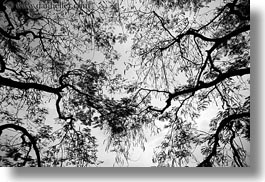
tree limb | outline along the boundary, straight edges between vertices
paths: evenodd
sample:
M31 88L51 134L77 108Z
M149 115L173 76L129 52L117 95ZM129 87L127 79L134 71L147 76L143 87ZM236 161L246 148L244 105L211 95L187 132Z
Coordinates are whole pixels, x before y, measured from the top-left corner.
M44 91L48 93L59 94L65 86L62 86L55 88L45 85L36 83L26 83L17 81L7 78L0 76L0 85L7 86L14 88L23 89L21 90L35 89L40 91Z
M215 134L214 135L214 145L212 149L212 151L205 159L205 160L200 163L197 167L207 167L206 163L207 164L209 164L211 159L215 156L217 152L217 148L219 144L219 135L222 130L226 127L231 120L239 119L242 118L246 117L250 117L250 112L243 112L245 113L235 114L231 115L223 119L220 123L217 129Z
M6 67L3 57L0 55L0 73L3 73L5 71Z
M152 107L152 110L162 113L168 108L171 106L171 102L174 98L179 96L182 95L191 93L195 93L197 91L205 88L209 88L216 85L217 84L223 81L228 78L230 78L236 76L241 76L246 74L250 74L250 68L243 68L245 69L233 70L227 71L227 72L220 75L214 80L210 82L198 85L197 86L182 90L178 91L177 91L174 93L170 93L168 94L169 96L165 103L167 103L165 107L159 110L160 109L153 109Z
M36 155L37 159L37 163L38 167L41 167L41 162L39 150L37 146L37 143L35 138L23 127L13 124L5 124L0 126L0 136L2 132L2 131L6 129L10 128L20 131L30 139L28 140L30 140Z

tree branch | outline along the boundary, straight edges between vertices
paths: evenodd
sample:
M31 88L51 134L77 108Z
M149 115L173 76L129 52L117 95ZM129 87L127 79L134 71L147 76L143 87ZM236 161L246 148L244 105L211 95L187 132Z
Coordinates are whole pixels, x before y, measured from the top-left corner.
M6 65L2 56L0 54L0 73L3 73L5 71L6 67Z
M235 132L231 127L230 130L232 133L232 135L230 139L230 144L233 151L233 157L236 164L240 167L244 167L243 163L241 162L239 154L235 146L234 147Z
M245 69L233 70L227 71L227 72L220 75L214 80L210 82L198 85L197 86L182 90L178 91L174 93L169 93L169 96L167 100L166 101L167 104L166 105L163 109L156 109L150 108L153 110L162 113L168 108L171 106L171 101L176 97L182 95L191 93L195 93L197 91L205 88L209 88L216 85L217 84L223 81L228 78L230 78L236 76L241 76L246 74L250 74L250 68L243 68Z
M228 34L220 38L217 38L214 45L212 46L210 50L208 50L208 53L212 53L217 47L231 38L238 35L242 33L250 30L250 25L244 25L246 26L241 27L237 29L236 29Z
M19 33L15 34L17 35L12 35L8 33L4 30L1 28L0 29L0 34L1 34L7 38L16 40L20 40L21 35L22 36L25 36L29 34L32 34L34 38L45 38L40 36L39 36L34 33L33 31L28 31L30 30Z
M227 126L229 122L233 120L242 118L246 117L250 117L250 112L243 112L245 113L235 114L231 115L223 119L220 123L217 129L215 134L214 135L214 145L212 149L212 151L205 159L205 160L200 163L197 167L207 167L210 162L211 158L215 156L217 152L217 148L219 144L219 135L222 130Z
M59 94L65 86L62 86L55 88L45 85L36 83L25 83L17 81L15 81L11 79L0 76L0 85L7 86L14 88L23 89L21 90L35 89L40 91L44 91L48 93Z
M176 40L176 37L172 35L172 33L166 28L163 20L162 17L161 17L154 11L153 10L154 15L158 18L162 26L165 30L167 33L168 31L168 33L172 38Z
M2 131L6 129L10 128L20 131L30 139L28 140L30 140L36 155L37 159L37 163L38 167L41 167L41 162L39 150L37 146L37 143L35 138L23 127L13 124L5 124L0 126L0 136L2 132Z

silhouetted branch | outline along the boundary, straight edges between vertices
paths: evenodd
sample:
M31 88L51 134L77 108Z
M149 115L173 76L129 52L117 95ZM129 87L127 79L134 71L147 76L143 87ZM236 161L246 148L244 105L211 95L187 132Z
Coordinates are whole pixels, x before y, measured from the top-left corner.
M246 68L242 69L236 70L227 71L227 72L220 75L214 80L210 82L202 84L197 85L197 86L182 90L178 91L177 91L174 93L170 93L168 98L166 101L166 105L165 107L161 109L157 109L151 108L153 110L162 113L168 108L171 106L171 101L176 97L187 94L192 93L194 93L199 90L212 87L228 78L230 78L236 76L241 76L246 74L250 74L250 68Z
M208 53L212 53L215 49L223 43L235 36L236 36L242 33L250 30L250 25L246 25L241 27L237 29L236 29L228 34L220 38L215 39L215 44L211 47L212 48L208 50Z
M161 17L154 11L153 10L154 15L158 18L162 26L166 31L167 33L168 31L168 33L172 38L176 40L176 37L172 35L172 33L165 27L164 20L161 18L163 17Z
M230 130L232 133L232 135L230 139L230 144L233 151L233 157L236 164L240 167L244 167L244 166L241 161L240 158L239 154L237 150L234 145L235 133L235 132L231 127Z
M6 67L3 57L0 55L0 73L3 73L5 71Z
M23 89L21 90L35 89L40 91L44 91L48 93L59 94L62 89L66 87L62 86L55 88L46 85L35 83L26 83L17 81L7 78L0 76L0 85L5 86L11 87L14 88Z
M10 128L20 131L25 135L27 136L31 143L35 152L37 159L37 163L38 167L41 167L41 162L39 150L37 146L37 143L35 138L24 128L20 126L13 124L5 124L0 126L0 134L1 136L2 131L6 129Z
M217 152L217 148L219 144L219 135L222 130L226 127L227 127L228 123L233 120L242 118L246 117L250 117L250 112L243 112L245 113L235 114L231 115L223 119L220 123L214 135L214 144L211 152L205 159L205 160L200 163L197 167L209 167L211 166L206 166L211 163L210 160L215 156Z

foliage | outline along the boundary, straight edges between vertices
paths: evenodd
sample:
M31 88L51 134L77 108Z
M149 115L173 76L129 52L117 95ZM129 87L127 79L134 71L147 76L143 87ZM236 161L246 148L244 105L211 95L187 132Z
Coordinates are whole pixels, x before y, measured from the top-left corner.
M116 153L115 163L125 165L130 159L130 152L135 147L140 147L145 151L146 129L156 134L160 131L156 124L162 122L168 132L161 144L155 149L153 161L158 167L167 166L177 167L188 166L210 167L217 166L229 166L242 167L249 166L250 116L250 95L249 91L250 59L250 4L249 0L194 0L180 1L168 0L134 1L130 2L110 0L90 1L51 1L8 0L0 2L0 38L1 42L0 59L0 132L1 166L77 166L81 167L96 166L104 162L97 158L97 136L93 136L93 131L99 129L105 131L107 139L106 150ZM207 119L210 131L199 131L198 124L203 112L207 112L212 107L216 108L217 116ZM130 55L126 57L118 47L130 45ZM122 60L125 56L128 60Z

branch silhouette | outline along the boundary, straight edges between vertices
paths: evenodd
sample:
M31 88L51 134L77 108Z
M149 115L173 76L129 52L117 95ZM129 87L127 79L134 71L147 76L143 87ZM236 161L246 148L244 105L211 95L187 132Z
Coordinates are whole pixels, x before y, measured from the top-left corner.
M10 128L15 130L20 131L25 135L27 136L31 143L35 152L36 157L37 159L37 163L38 167L41 167L41 159L39 149L38 149L36 140L24 127L14 124L3 124L5 125L0 125L0 137L1 135L3 130L8 129Z

